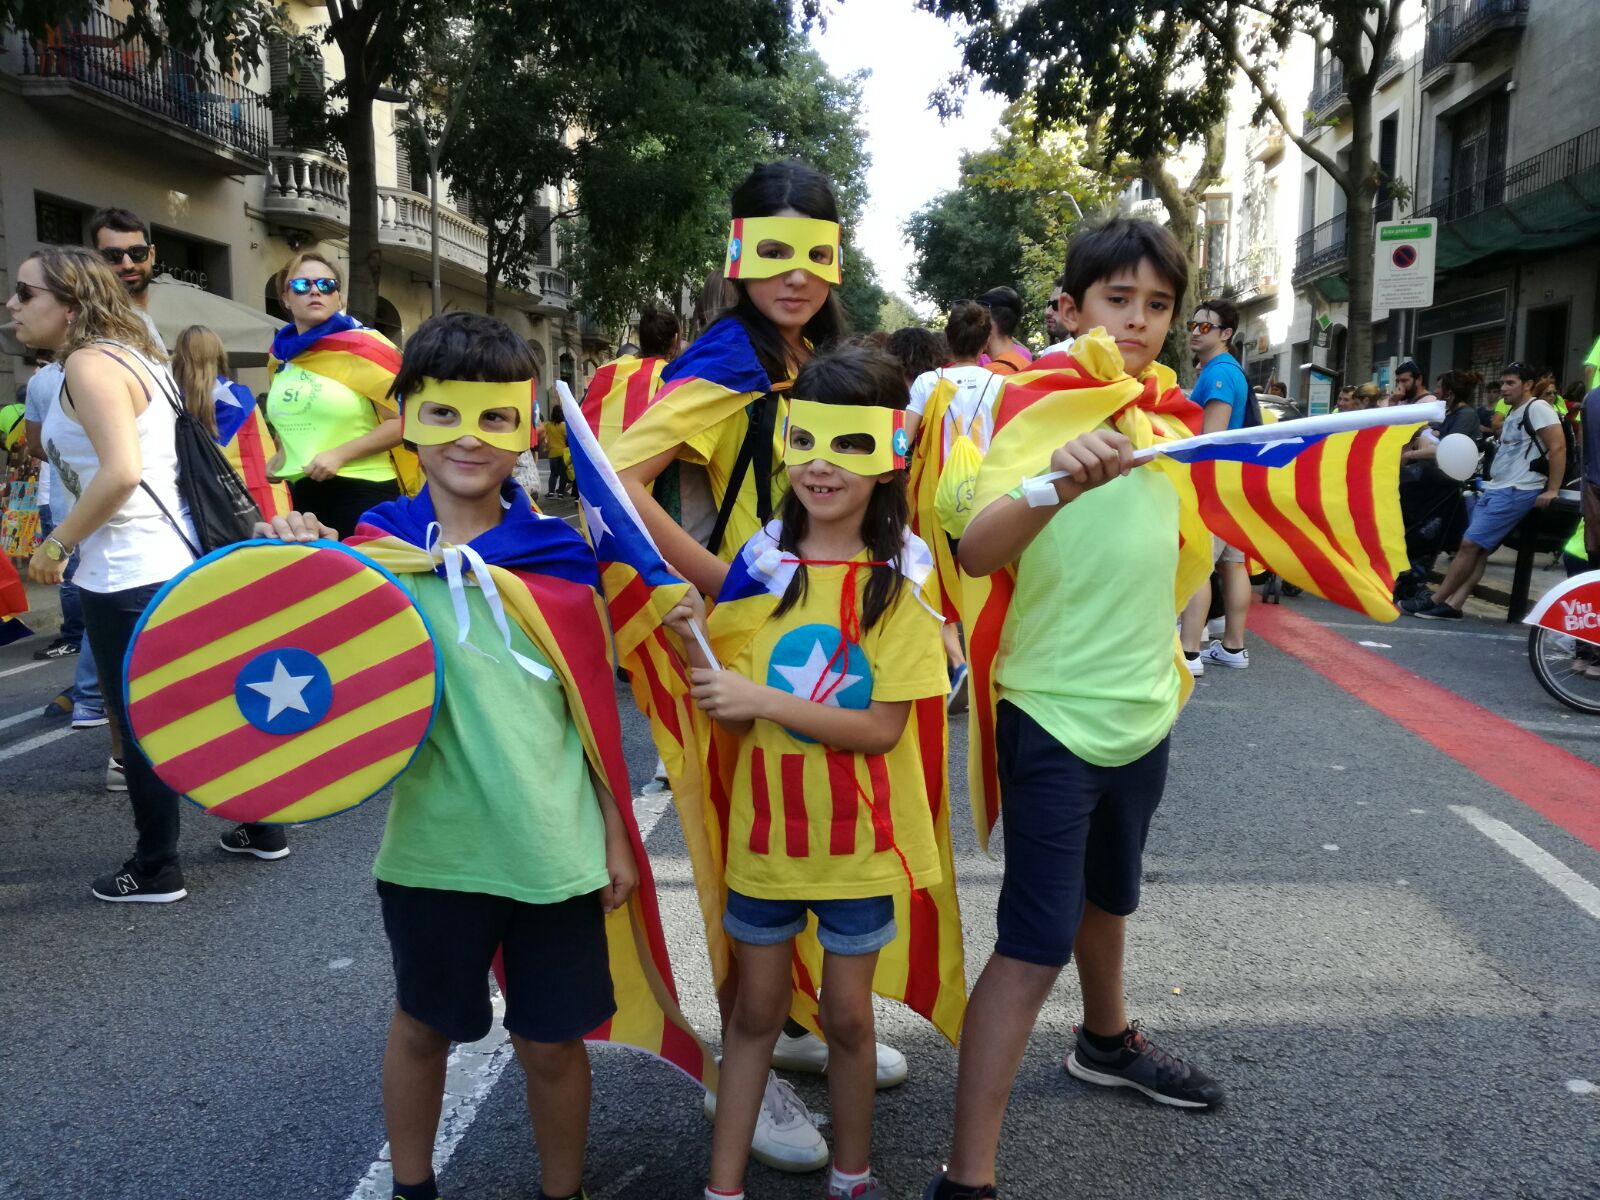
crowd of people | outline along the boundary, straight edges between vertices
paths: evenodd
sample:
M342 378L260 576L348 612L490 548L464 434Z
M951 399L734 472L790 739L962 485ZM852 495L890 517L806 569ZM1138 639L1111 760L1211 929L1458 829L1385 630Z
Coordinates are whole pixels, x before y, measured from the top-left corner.
M397 1200L437 1198L432 1157L449 1046L487 1032L491 959L502 954L508 1030L525 1071L544 1200L581 1198L590 1083L582 1038L617 1012L604 921L642 882L606 758L604 697L575 695L544 625L517 613L508 632L489 572L502 562L527 571L594 556L564 522L540 520L518 478L541 441L550 461L549 496L575 489L569 425L591 428L660 554L690 589L664 620L685 666L687 691L723 746L717 794L677 798L685 820L712 820L724 855L693 860L703 892L722 898L706 937L733 945L717 979L722 1051L706 1198L741 1200L750 1157L786 1171L828 1170L826 1195L846 1200L887 1196L871 1169L874 1093L907 1078L906 1056L876 1040L872 1002L881 957L910 938L904 896L952 882L939 733L947 709L973 708L974 753L995 765L1006 859L993 949L964 1007L950 1160L926 1185L924 1200L995 1198L1003 1115L1038 1016L1061 970L1075 962L1084 1006L1063 1062L1074 1078L1196 1111L1222 1102L1222 1084L1146 1034L1124 1005L1125 930L1140 901L1142 852L1167 781L1169 736L1194 679L1210 668L1244 669L1251 577L1241 549L1213 540L1213 584L1178 609L1180 495L1160 472L1133 469L1133 452L1167 440L1261 423L1261 404L1231 350L1240 315L1225 297L1205 298L1184 317L1199 376L1187 397L1158 357L1190 285L1184 249L1159 225L1119 218L1078 233L1043 314L1049 343L1036 359L1017 337L1025 305L1006 285L952 305L944 326L851 339L839 300L841 224L832 186L817 170L789 161L758 165L732 196L730 237L708 327L684 347L675 315L647 307L638 341L592 380L580 412L536 413L529 348L495 318L455 312L427 321L400 350L344 312L338 265L314 250L296 254L278 279L285 311L263 403L230 383L222 347L203 330L185 330L170 358L144 307L154 255L146 225L121 209L95 215L91 247L41 247L21 261L10 309L19 339L47 362L29 384L28 438L53 475L45 534L27 573L62 588L63 627L48 656L78 654L78 675L61 709L78 725L112 723L111 785L128 790L136 824L134 856L91 884L101 901L171 902L187 895L177 851L179 799L138 747L122 704L124 659L140 613L199 553L176 450L180 413L196 418L225 449L264 517L257 534L295 542L381 535L413 547L476 546L488 565L461 595L426 562L402 584L440 633L442 715L394 793L374 869L397 982L381 1083ZM1476 412L1472 377L1450 371L1438 383L1449 415L1406 452L1420 477L1440 435L1499 430L1495 469L1447 575L1416 614L1458 609L1497 538L1562 482L1565 447L1538 373L1513 363L1502 377L1503 414ZM1069 364L1099 417L1068 436L1060 409L1008 386ZM774 1067L827 1072L833 1148ZM795 944L820 941L819 1038L795 1003ZM221 835L222 849L269 861L289 852L281 826L242 824ZM1420 369L1404 363L1392 397L1364 384L1340 395L1341 410L1426 397ZM983 603L1004 636L978 637L967 583L1006 579Z

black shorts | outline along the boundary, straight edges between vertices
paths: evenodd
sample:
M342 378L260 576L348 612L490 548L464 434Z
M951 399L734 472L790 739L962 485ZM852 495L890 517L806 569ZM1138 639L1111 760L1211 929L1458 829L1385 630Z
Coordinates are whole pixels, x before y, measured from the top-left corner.
M350 536L366 511L378 505L398 498L401 493L398 481L381 482L340 477L319 481L307 478L291 481L289 485L291 500L296 511L313 513L325 524L335 529L341 540Z
M492 1024L489 972L495 949L503 947L506 979L505 1029L533 1042L558 1043L582 1037L606 1022L616 1012L603 914L598 891L553 904L535 905L493 895L403 886L380 880L377 884L396 977L398 1005L404 1012L456 1042L474 1042L487 1034Z
M1005 866L997 914L997 953L1038 965L1063 966L1069 961L1086 899L1108 913L1127 916L1138 907L1143 853L1150 822L1162 796L1167 770L1169 739L1130 764L1110 769L1082 761L1014 704L1002 700L997 717L998 768L1004 826Z

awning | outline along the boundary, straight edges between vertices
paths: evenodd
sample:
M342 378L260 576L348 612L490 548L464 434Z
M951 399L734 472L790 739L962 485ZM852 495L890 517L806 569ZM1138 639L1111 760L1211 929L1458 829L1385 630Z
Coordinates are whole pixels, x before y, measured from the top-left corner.
M152 281L149 287L149 310L157 325L165 345L171 350L182 330L192 325L203 325L212 329L220 338L234 367L265 366L272 339L282 323L263 312L240 303L208 292L194 285L163 276Z

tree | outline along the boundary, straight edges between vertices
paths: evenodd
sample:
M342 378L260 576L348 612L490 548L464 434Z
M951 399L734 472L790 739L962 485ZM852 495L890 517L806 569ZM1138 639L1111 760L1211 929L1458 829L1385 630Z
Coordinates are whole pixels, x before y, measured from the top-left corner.
M918 0L922 8L970 23L963 37L964 75L1009 98L1031 97L1042 124L1096 129L1109 154L1138 163L1167 157L1180 146L1204 139L1224 108L1236 73L1248 81L1257 98L1256 120L1271 115L1309 159L1326 171L1346 196L1348 276L1350 287L1346 375L1357 378L1371 369L1372 207L1383 180L1373 152L1373 98L1384 61L1394 48L1402 0L1130 0L1110 6L1091 0L1028 0L999 14L993 0ZM1349 100L1353 136L1349 161L1343 165L1314 144L1317 125L1293 119L1280 96L1275 64L1295 38L1310 38L1321 56L1340 66Z
M877 327L890 332L907 327L928 327L929 322L919 315L903 297L893 293L888 293L879 310Z

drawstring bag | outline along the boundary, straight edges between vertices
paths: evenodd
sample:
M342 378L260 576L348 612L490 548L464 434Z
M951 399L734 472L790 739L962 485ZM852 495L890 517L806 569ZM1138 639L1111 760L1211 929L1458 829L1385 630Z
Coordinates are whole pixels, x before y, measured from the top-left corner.
M960 539L973 514L972 506L977 476L984 458L972 435L983 419L990 386L987 382L966 429L956 432L941 468L934 499L935 515L941 527L950 537ZM942 375L928 406L931 411L941 389L955 390L955 383ZM953 415L953 406L946 413Z

